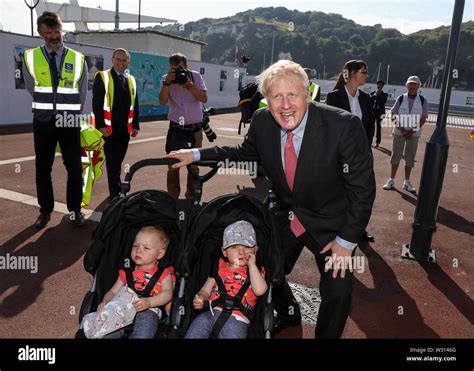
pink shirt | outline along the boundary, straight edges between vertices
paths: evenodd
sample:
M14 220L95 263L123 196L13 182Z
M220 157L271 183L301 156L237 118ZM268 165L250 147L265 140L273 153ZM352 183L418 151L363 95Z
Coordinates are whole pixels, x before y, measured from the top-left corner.
M172 84L169 86L170 108L168 115L168 120L185 125L189 125L202 122L203 115L202 114L202 103L195 98L190 91L179 84ZM199 91L208 91L200 74L196 71L192 71L193 77L193 83ZM162 82L166 79L167 75L166 73L162 78Z

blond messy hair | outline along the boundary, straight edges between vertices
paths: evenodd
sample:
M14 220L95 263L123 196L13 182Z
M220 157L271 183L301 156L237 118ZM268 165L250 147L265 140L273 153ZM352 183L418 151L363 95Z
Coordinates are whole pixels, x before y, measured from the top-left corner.
M161 243L163 247L166 250L168 248L170 241L169 237L164 228L160 226L145 226L140 229L139 233L141 232L146 233L150 233L154 234Z
M289 60L279 60L279 61L270 66L257 77L258 84L258 88L261 93L267 100L270 88L277 79L296 77L299 82L300 80L302 88L306 91L309 91L309 86L310 86L308 77L302 66L299 64ZM309 100L309 93L308 95L308 102Z

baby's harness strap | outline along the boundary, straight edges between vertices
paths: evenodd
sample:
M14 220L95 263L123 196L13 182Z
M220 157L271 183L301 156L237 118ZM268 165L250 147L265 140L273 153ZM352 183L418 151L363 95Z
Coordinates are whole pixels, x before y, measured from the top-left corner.
M239 310L246 316L251 319L253 316L253 309L246 308L242 303L242 299L250 285L250 280L248 275L244 283L238 292L234 297L228 295L227 290L222 280L218 274L214 277L216 281L220 295L218 299L212 302L212 307L221 306L223 309L219 317L213 327L209 337L211 339L217 339L220 332L232 313L232 310Z
M127 284L128 287L135 291L135 292L138 296L139 297L150 297L151 292L161 276L165 268L159 266L157 270L150 279L144 290L140 291L135 289L135 285L133 277L133 273L131 269L125 269Z

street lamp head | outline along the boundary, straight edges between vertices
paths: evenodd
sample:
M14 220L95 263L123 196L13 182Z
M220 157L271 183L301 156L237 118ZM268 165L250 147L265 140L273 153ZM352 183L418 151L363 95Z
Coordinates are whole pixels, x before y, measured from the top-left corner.
M24 0L25 4L32 10L33 9L38 5L39 1L40 0Z

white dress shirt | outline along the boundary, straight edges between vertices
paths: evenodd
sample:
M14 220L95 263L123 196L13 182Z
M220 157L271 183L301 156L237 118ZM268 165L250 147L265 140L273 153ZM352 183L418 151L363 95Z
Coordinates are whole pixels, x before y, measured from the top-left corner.
M355 96L352 96L348 90L346 84L345 86L346 92L348 96L350 105L351 113L359 117L361 121L362 119L362 112L359 101L358 96L359 98L359 89L356 90L356 92Z

